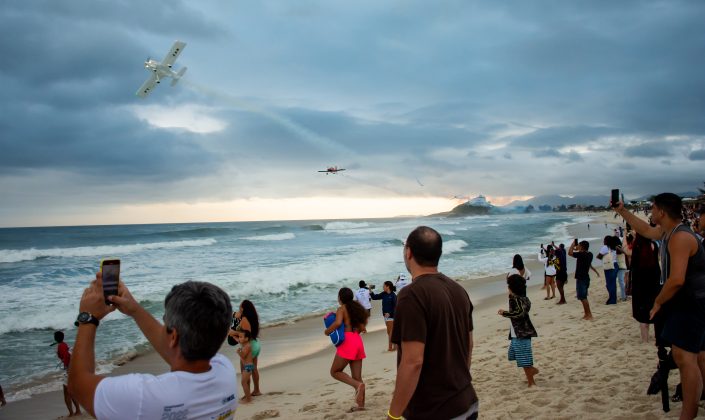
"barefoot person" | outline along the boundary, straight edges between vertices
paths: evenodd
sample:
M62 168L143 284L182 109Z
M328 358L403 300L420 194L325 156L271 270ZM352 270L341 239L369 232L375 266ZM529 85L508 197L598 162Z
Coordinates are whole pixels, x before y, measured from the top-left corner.
M82 414L78 403L71 395L68 388L68 374L71 358L70 348L66 342L64 342L64 333L61 331L54 331L54 343L50 345L57 345L57 356L61 362L64 371L63 376L63 394L65 403L69 412L69 417L78 416Z
M351 408L351 411L363 410L365 405L365 385L361 378L362 368L362 360L366 357L363 343L360 333L364 332L369 315L367 310L355 300L351 289L344 287L339 290L338 297L339 306L337 310L335 320L324 332L327 337L343 323L345 327L345 338L341 344L337 346L333 362L330 371L331 376L335 379L351 386L355 391L355 406ZM349 364L351 375L346 374L344 370Z
M592 320L593 318L588 300L588 290L590 283L589 269L592 269L599 278L599 272L592 266L593 254L588 251L589 247L589 242L584 240L578 244L576 239L571 245L568 251L568 255L576 259L575 280L576 278L576 296L583 306L584 312L583 320Z
M498 314L504 317L509 318L511 322L510 327L509 338L511 341L508 351L508 361L516 361L518 367L523 368L529 387L536 385L534 377L540 371L533 366L533 357L531 341L531 337L537 337L537 333L530 319L529 314L531 307L531 303L529 299L526 295L526 282L524 278L516 274L510 276L507 280L509 295L509 311L499 309Z
M438 265L442 252L442 237L433 229L422 225L410 233L405 243L403 254L405 264L412 277L412 283L403 289L398 297L392 340L398 346L397 359L397 372L394 393L387 413L388 419L397 420L403 417L410 420L419 419L476 419L478 415L478 399L472 384L470 369L473 341L472 337L473 325L472 314L473 306L465 289L456 282L438 271Z
M252 396L257 396L262 395L260 389L260 378L258 368L258 357L261 351L261 345L259 341L259 319L258 314L254 305L250 300L243 300L239 307L238 311L233 315L236 325L235 330L231 329L229 332L229 336L234 338L239 343L238 334L242 331L249 331L250 335L250 344L252 348L252 353L254 368L251 373L253 387ZM244 364L241 360L240 367L241 374L244 371Z
M625 219L637 233L647 238L662 241L661 250L661 281L663 288L656 298L650 313L651 320L661 311L663 305L668 305L664 314L665 324L661 337L671 343L674 359L679 370L682 387L683 402L680 419L694 419L697 415L705 374L705 248L690 228L682 224L682 202L680 197L671 193L663 193L654 197L651 215L655 228L629 212L621 202L615 204L615 211Z
M562 242L555 250L555 254L559 261L559 264L557 268L556 279L555 277L558 290L560 295L560 299L556 304L565 304L567 303L565 298L564 287L568 280L567 266L567 262L565 246Z
M542 248L538 255L538 259L544 264L546 289L546 296L543 300L547 300L555 298L555 291L556 287L555 283L555 279L560 262L555 253L553 246L549 245L546 248L545 253Z
M250 338L250 332L247 330L243 330L238 335L240 346L237 351L243 365L241 384L245 395L239 400L244 404L252 402L252 396L250 390L250 378L255 367L253 360L252 348Z
M372 293L370 295L373 300L382 300L382 310L388 337L388 351L392 351L396 350L396 346L391 342L391 333L393 328L394 318L394 314L396 305L397 297L395 293L396 289L395 285L390 281L385 281L383 287L383 292L378 294Z
M237 386L235 369L226 357L217 353L226 338L231 321L232 309L228 295L218 287L209 283L190 281L174 286L165 298L164 324L160 323L135 300L123 282L119 282L117 295L108 297L112 305L106 305L102 285L102 278L100 273L84 292L79 305L78 328L72 360L69 370L69 391L89 413L99 419L219 418L233 419L237 405ZM161 375L139 374L105 377L95 374L95 357L94 348L96 333L102 319L116 308L133 319L152 346L170 367L170 372ZM103 331L109 339L112 331Z

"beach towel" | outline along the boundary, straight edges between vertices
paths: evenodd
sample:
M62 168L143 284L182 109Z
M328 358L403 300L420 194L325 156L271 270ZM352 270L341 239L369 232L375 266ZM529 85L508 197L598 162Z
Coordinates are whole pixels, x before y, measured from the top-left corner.
M345 327L343 323L329 335L332 343L336 347L343 343L345 339ZM326 328L327 328L334 323L336 319L336 315L333 311L324 316L324 324Z

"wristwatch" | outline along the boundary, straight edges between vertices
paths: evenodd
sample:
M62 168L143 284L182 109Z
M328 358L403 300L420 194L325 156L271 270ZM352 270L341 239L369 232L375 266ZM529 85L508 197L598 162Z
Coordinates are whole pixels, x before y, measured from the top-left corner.
M97 327L99 324L99 320L93 316L93 315L88 312L81 312L74 323L75 326L80 326L78 325L90 323L95 325Z

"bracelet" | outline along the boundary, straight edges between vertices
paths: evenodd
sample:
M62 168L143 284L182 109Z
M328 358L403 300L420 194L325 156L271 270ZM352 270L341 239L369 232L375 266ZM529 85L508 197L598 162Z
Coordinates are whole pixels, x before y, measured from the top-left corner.
M402 418L402 416L397 417L392 415L390 411L389 409L386 415L393 420L401 420Z

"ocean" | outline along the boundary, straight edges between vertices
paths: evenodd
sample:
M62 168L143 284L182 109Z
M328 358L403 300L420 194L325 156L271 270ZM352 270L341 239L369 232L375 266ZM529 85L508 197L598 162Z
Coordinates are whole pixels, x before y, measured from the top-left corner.
M117 257L121 259L121 277L135 298L159 319L163 314L163 299L173 285L188 280L208 281L218 285L230 294L235 309L244 298L253 301L263 322L268 324L297 319L336 306L338 288L345 286L355 289L361 279L380 288L384 280L392 280L405 269L402 258L403 241L413 228L421 224L433 227L442 234L444 242L440 269L447 275L457 278L479 278L507 271L516 252L534 260L540 243L569 240L566 226L590 220L572 213L549 213L455 218L405 218L358 220L288 221L22 228L0 229L0 365L0 383L10 400L25 398L32 394L60 388L60 370L54 347L50 347L54 330L63 330L71 346L75 337L75 320L82 291L94 277L102 258ZM108 372L115 361L148 348L145 339L132 321L116 311L102 321L96 340L97 371Z

